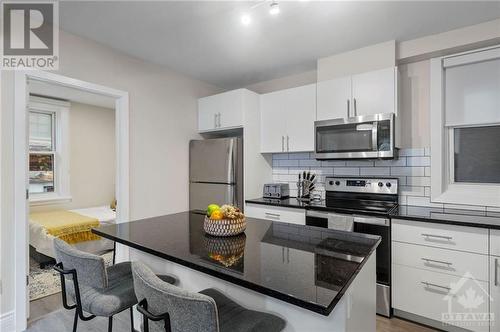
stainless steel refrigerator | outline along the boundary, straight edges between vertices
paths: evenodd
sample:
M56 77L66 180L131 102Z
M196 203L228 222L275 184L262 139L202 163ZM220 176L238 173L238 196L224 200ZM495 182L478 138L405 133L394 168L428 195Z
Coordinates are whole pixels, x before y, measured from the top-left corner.
M204 211L209 204L231 204L243 209L243 146L242 138L233 137L235 138L222 138L190 141L190 173L189 204L190 210Z

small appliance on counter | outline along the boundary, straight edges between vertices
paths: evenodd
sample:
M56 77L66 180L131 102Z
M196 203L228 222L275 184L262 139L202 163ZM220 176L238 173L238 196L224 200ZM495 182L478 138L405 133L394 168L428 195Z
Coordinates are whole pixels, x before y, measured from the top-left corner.
M289 185L285 183L271 183L269 184L264 184L263 193L263 197L265 198L284 199L289 198Z

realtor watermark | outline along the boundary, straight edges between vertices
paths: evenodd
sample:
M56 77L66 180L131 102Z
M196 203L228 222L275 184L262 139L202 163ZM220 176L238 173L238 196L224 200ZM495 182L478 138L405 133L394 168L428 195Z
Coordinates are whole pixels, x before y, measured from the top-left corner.
M1 4L2 31L1 36L1 56L0 69L5 70L22 70L33 69L54 70L58 70L59 34L59 20L58 3L55 1L2 1Z
M443 286L438 286L441 290L445 290L445 295L442 301L446 301L448 306L448 311L442 313L441 318L443 325L450 325L460 327L466 329L481 327L495 326L495 315L489 309L489 304L493 301L488 290L488 284L477 280L471 273L466 272L458 282ZM434 284L430 284L431 289Z

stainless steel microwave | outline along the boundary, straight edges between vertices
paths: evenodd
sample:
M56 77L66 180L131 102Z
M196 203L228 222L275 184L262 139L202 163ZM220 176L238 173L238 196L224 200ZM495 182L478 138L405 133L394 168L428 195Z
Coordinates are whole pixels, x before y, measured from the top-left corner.
M395 146L395 133L394 122L395 118L394 113L386 113L382 114L378 114L320 121L315 121L315 158L319 160L338 159L389 159L396 158L398 154L398 150Z

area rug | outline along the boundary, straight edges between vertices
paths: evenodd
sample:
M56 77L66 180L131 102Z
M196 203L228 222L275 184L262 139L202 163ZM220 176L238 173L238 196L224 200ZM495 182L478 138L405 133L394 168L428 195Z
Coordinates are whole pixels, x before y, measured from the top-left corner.
M30 258L29 287L29 295L30 301L36 300L47 296L52 295L61 291L60 278L59 274L51 267L53 266L48 266L42 269L37 262ZM113 252L110 252L103 255L105 261L108 266L112 264Z

